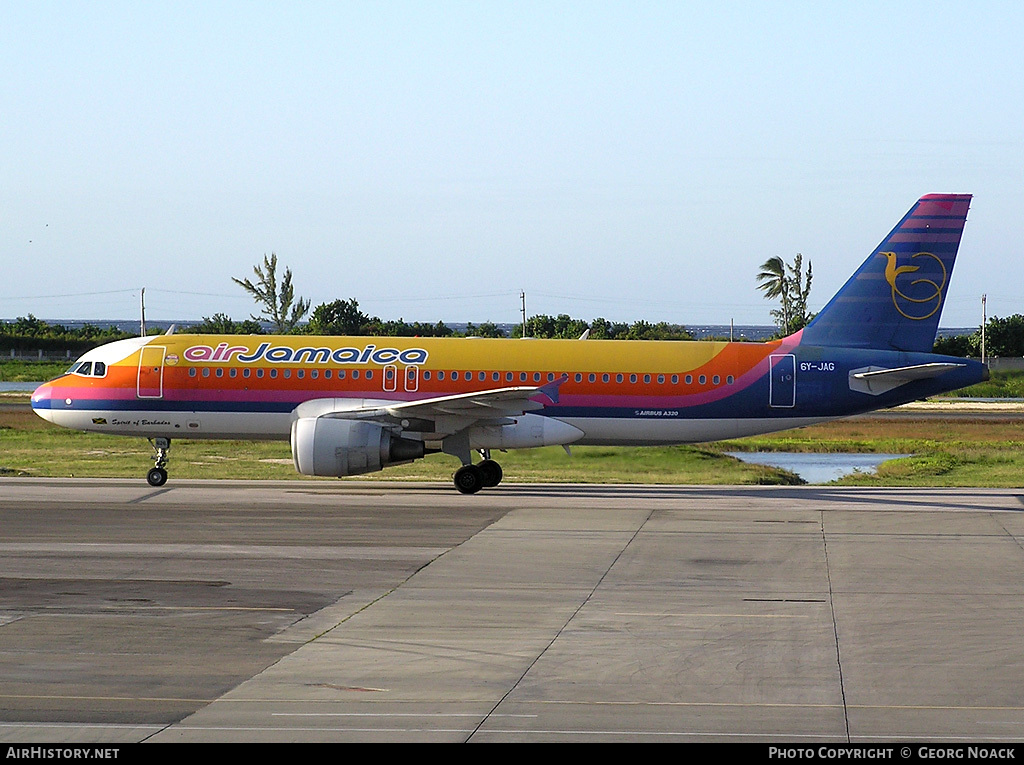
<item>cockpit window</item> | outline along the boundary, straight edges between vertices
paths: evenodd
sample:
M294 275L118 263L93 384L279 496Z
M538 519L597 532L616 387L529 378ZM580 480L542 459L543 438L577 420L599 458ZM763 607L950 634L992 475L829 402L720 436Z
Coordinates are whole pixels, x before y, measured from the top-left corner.
M76 374L82 376L103 377L106 373L106 366L104 362L81 361L74 364L69 368L66 374Z

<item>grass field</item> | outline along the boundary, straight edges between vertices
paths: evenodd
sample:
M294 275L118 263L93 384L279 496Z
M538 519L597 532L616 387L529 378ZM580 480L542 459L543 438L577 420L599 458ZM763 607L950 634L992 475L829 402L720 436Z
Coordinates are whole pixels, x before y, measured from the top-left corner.
M0 360L0 382L42 382L58 376L66 371L71 365L70 361L51 362L45 361L23 361L6 359L8 360Z
M629 448L619 447L574 447L571 456L559 447L513 451L497 455L509 482L716 484L793 484L803 482L787 471L742 463L723 453L729 451L771 451L905 453L913 456L884 463L876 474L857 474L841 479L838 483L885 486L967 486L1024 487L1024 420L988 421L957 417L949 419L855 419L734 441L695 446ZM143 439L74 432L50 425L25 408L0 411L0 475L106 477L132 477L141 480L152 463L150 445ZM169 469L172 478L306 479L294 473L288 442L233 441L229 442L179 440L172 444ZM447 455L432 455L426 459L357 478L388 480L449 480L458 463Z

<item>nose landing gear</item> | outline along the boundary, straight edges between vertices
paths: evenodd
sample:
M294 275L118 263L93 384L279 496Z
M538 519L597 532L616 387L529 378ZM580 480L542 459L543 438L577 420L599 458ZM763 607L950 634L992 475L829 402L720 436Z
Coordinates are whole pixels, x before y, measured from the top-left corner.
M155 465L147 474L147 482L154 487L160 487L166 483L168 476L166 468L168 461L167 454L170 447L170 438L149 439L155 450Z

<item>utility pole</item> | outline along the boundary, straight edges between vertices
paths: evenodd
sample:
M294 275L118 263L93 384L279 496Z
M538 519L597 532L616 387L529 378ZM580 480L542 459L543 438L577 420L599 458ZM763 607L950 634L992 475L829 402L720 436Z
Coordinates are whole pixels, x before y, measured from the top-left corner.
M525 305L525 291L521 289L520 297L521 295L521 304L522 326L521 338L526 338L527 336L526 310Z
M986 361L986 324L987 320L986 311L986 304L987 294L983 294L981 297L982 309L981 343L981 361L984 365Z
M145 287L142 286L140 294L140 314L141 318L140 323L140 327L141 337L146 337L145 304L144 297L145 291Z

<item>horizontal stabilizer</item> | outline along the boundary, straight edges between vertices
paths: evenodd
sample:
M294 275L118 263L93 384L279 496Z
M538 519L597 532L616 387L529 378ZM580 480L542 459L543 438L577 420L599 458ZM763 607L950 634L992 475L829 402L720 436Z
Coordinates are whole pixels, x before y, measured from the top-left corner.
M966 365L958 363L937 362L890 369L868 367L852 370L849 375L849 386L851 390L872 395L879 395L910 382L918 380L933 378Z

